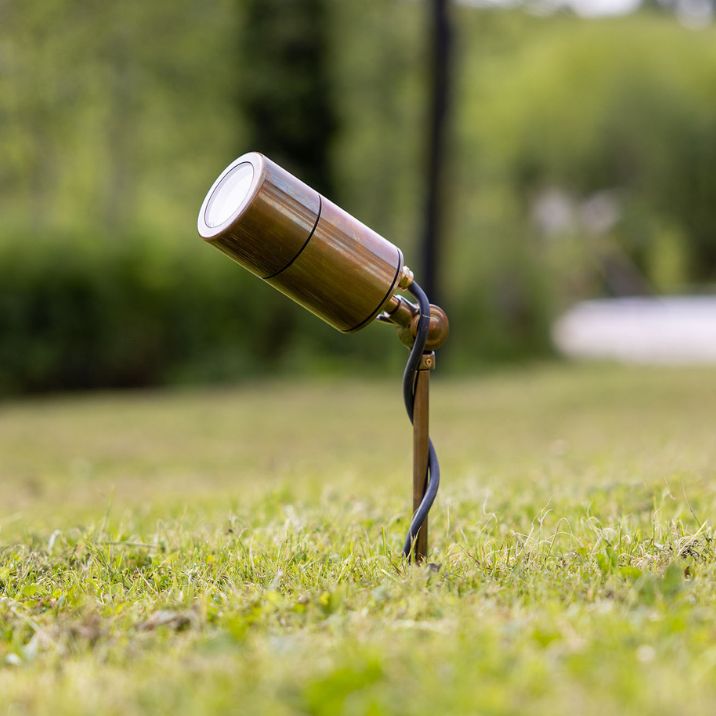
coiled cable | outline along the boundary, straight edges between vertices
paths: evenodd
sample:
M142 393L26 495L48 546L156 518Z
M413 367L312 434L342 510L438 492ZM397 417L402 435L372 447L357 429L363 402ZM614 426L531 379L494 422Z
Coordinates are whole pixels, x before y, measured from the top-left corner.
M418 301L420 309L420 315L418 323L416 336L407 361L403 376L403 394L406 411L412 425L413 422L416 385L421 358L425 352L430 324L430 304L427 296L417 283L413 282L408 289ZM427 488L422 500L412 518L403 549L404 556L410 558L412 550L420 528L423 524L434 502L440 484L440 471L438 459L432 442L429 438L428 447Z

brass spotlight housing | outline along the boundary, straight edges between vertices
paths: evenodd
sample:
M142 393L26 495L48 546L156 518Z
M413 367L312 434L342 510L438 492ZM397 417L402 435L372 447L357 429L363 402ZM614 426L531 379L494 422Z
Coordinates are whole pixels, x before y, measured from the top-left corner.
M398 287L403 266L403 254L398 248L263 155L253 151L238 158L223 171L206 196L198 216L198 229L200 236L253 273L340 331L353 332L365 326L379 314Z
M218 177L204 199L198 217L198 232L203 239L339 331L353 333L376 319L396 325L401 341L412 348L405 376L406 409L414 426L414 515L404 549L406 556L421 559L427 554L427 516L439 483L439 466L428 435L428 375L435 365L434 352L448 336L448 321L444 310L429 304L425 295L413 280L413 273L405 266L401 250L263 155L252 151L237 158ZM419 299L419 306L396 294L400 290L409 290Z

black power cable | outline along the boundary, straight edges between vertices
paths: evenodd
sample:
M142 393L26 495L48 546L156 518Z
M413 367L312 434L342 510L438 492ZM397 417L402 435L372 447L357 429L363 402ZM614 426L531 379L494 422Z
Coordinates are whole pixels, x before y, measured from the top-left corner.
M408 416L412 424L413 420L415 397L415 391L419 365L427 343L430 321L430 304L427 296L417 283L413 281L408 290L419 300L420 314L416 336L407 361L403 376L403 392L405 405ZM403 555L409 558L419 530L428 515L436 496L440 481L440 470L436 452L429 438L427 478L427 489L419 506L413 516L403 549Z

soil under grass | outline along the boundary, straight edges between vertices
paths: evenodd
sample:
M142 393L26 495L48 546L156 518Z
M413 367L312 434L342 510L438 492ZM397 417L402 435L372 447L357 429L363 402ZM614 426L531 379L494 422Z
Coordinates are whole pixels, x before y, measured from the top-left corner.
M410 503L410 432L401 404L399 381L376 383L327 382L262 384L222 390L155 392L29 400L0 406L0 712L16 714L450 714L699 714L716 712L716 560L712 524L716 502L716 370L580 368L563 366L434 383L432 425L445 479L430 521L431 563L409 567L399 557Z

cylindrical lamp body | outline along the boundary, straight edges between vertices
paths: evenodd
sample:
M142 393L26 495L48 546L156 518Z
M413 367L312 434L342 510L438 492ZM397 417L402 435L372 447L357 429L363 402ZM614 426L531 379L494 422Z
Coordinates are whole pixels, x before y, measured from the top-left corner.
M200 236L243 266L340 331L349 332L362 328L378 314L397 289L403 265L402 253L398 248L261 154L251 152L238 158L224 170L207 194L199 213L198 228Z

